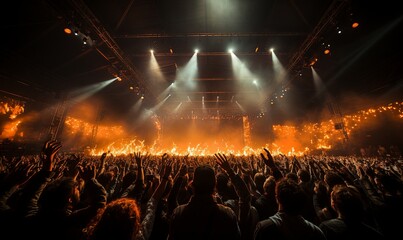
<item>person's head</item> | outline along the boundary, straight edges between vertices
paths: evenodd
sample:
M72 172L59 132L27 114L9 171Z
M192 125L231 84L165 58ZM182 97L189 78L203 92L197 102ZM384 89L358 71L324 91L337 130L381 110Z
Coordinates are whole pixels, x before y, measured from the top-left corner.
M274 177L273 176L269 176L265 181L263 185L264 194L267 196L275 196L275 192L276 182Z
M46 186L39 199L39 205L42 212L47 212L49 213L62 211L73 208L79 201L80 199L79 182L73 178L69 177L63 177L65 178L58 179L50 183Z
M331 192L334 186L339 185L345 185L344 179L338 174L335 172L330 170L325 173L324 180L328 187L328 191Z
M115 173L112 171L107 171L109 172L105 172L101 174L97 177L98 182L103 186L106 188L111 184L112 184L113 180L115 176Z
M99 211L95 217L90 222L86 229L89 239L94 240L112 239L121 240L128 240L135 239L135 235L139 232L140 228L140 211L139 207L137 203L134 199L124 198L120 198L109 203L106 207Z
M263 173L259 172L257 172L254 176L254 181L258 190L262 193L263 191L263 186L266 179L266 178Z
M301 186L295 181L288 178L284 178L278 182L277 181L275 192L277 201L279 205L279 210L288 214L292 215L296 215L300 214L304 206L306 198L303 190Z
M336 211L341 218L347 221L351 222L355 222L360 221L364 211L363 203L360 194L357 189L349 186L340 185L336 185L331 193L331 204L332 208Z
M222 193L228 190L229 177L224 173L218 173L216 177L216 186L217 192L221 194Z
M298 170L297 174L300 181L305 183L310 181L311 179L310 174L307 170L303 169L299 169L301 170Z
M389 175L385 174L377 174L375 178L375 182L379 188L383 193L387 193L395 196L403 193L403 183L399 179Z
M214 172L213 168L207 165L201 165L196 168L194 172L192 184L194 190L194 194L197 195L210 195L214 193L216 182L215 172Z
M296 182L298 182L298 178L297 174L293 173L294 172L290 172L288 173L287 173L285 177L288 179L290 179Z

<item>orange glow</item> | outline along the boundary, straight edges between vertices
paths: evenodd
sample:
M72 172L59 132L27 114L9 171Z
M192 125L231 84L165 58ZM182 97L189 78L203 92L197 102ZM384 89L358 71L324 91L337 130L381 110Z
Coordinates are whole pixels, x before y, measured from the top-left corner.
M98 129L97 139L98 145L90 150L91 155L99 155L109 150L113 155L126 155L138 151L155 155L160 155L167 153L174 155L209 156L219 152L229 155L231 154L236 156L257 155L261 153L263 147L269 149L274 155L283 154L290 156L300 156L314 151L329 150L342 141L344 137L342 130L335 129L335 123L332 119L323 121L318 123L305 123L300 125L296 125L291 123L283 125L273 125L273 132L274 134L272 142L268 142L264 146L256 147L245 146L233 140L235 139L243 142L243 134L238 132L240 129L232 128L223 134L227 137L213 136L198 131L199 127L196 123L197 120L191 120L191 126L186 128L183 121L179 125L181 126L180 130L170 131L164 128L164 136L160 136L163 127L157 117L151 119L158 136L154 139L151 144L146 144L145 140L135 136L128 136L123 126L115 125L110 125L106 126L100 125ZM360 111L354 114L345 115L342 120L346 134L349 136L355 131L359 131L366 128L384 114L392 116L400 122L403 118L403 102L395 102L387 105ZM74 118L68 117L65 123L65 132L71 137L77 135L90 138L94 125ZM219 125L218 121L206 126L217 130L223 126Z
M326 55L330 53L330 50L329 49L325 49L324 51L324 55L325 53Z
M72 30L71 29L66 27L65 29L64 27L64 32L67 34L71 34L72 32Z
M16 117L24 112L24 104L21 102L16 100L10 99L5 99L5 100L0 102L0 114L7 115L5 114L10 114L9 117L11 119L15 119Z
M1 138L4 139L6 138L13 139L17 132L18 128L18 125L22 122L20 121L12 121L14 122L10 122L5 125L1 134Z
M352 28L356 28L360 25L359 24L358 22L354 22L352 25Z

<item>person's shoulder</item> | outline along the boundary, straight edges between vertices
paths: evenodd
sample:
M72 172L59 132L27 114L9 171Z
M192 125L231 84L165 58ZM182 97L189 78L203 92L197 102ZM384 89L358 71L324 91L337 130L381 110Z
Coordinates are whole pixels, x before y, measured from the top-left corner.
M322 222L318 225L320 228L333 227L345 227L346 225L341 219L335 218L333 219L326 220Z
M229 216L233 217L234 215L236 218L236 215L234 211L231 207L221 204L218 204L216 205L219 213L220 211L221 213L226 215Z
M256 239L263 239L267 237L265 236L277 236L278 234L278 230L276 222L272 219L270 218L263 220L258 222L255 228L255 235Z
M176 215L182 213L184 211L188 204L184 204L177 206L173 211L173 213L171 214Z
M276 216L274 215L264 220L259 221L257 224L257 228L273 228L277 226L278 224L279 226L279 222Z

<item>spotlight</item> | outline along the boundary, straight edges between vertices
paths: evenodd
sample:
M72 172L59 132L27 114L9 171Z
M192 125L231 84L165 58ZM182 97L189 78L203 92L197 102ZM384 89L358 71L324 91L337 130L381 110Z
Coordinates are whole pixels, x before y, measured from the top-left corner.
M257 80L253 80L253 84L257 85Z
M153 48L152 50L151 48L150 53L153 54L154 52Z
M141 98L142 101L144 99L144 95L142 95Z
M314 59L313 58L309 64L310 67L311 65L311 67L316 64L316 63L318 60L319 59L315 58Z
M197 54L199 51L200 50L196 49L193 51Z
M274 50L274 48L270 48L270 52L273 52Z
M75 36L78 36L79 31L77 30L75 30L74 33Z
M87 43L87 38L83 38L83 44L86 45Z
M231 47L228 51L229 53L233 53L233 49Z

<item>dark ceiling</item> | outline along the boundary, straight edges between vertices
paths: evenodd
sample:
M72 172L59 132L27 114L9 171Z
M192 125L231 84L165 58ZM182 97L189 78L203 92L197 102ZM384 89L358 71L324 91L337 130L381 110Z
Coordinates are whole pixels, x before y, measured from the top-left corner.
M144 93L144 108L153 108L162 116L172 115L176 107L182 102L180 114L185 115L192 113L212 115L217 113L231 115L269 113L277 116L283 113L285 119L302 117L309 111L321 111L330 97L341 103L345 97L353 95L385 102L402 98L402 12L397 1L271 0L118 0L110 1L88 0L44 1L11 1L8 6L3 8L0 25L2 33L0 76L2 94L29 102L34 102L44 107L65 95L70 96L74 90L119 76L123 80L114 82L92 96L101 100L107 114L119 116L128 111ZM190 77L185 71L195 48L199 49L196 74ZM272 48L287 73L286 77L279 79L269 49ZM315 83L309 65L314 58L318 59L313 67L320 77L319 89ZM228 50L231 46L241 63L233 71L231 56ZM150 71L150 49L154 50L158 66ZM80 32L78 36L65 34L63 30L67 25ZM160 109L155 108L168 94L172 94ZM323 44L330 44L331 53L325 56ZM355 30L350 26L355 19L361 24ZM164 91L173 81L177 85L175 89ZM341 107L352 107L358 104L351 102ZM83 44L83 37L87 38L88 44ZM202 109L203 95L206 109ZM240 77L237 72L248 72ZM256 78L258 86L251 84ZM236 102L243 106L244 113ZM287 110L294 114L284 114Z

